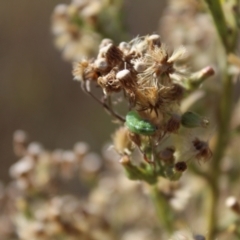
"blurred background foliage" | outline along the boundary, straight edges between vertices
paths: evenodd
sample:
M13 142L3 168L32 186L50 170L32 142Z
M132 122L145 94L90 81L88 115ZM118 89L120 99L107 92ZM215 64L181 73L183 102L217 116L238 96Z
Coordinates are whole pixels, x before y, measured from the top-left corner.
M66 0L36 1L23 0L19 1L9 0L0 2L0 91L0 159L1 163L0 174L0 179L7 183L9 178L8 169L16 159L12 151L12 135L15 130L20 129L26 130L30 134L32 139L36 139L40 142L44 142L45 147L49 149L60 148L70 148L74 142L81 140L88 142L93 150L99 151L106 141L110 140L110 134L114 128L114 124L109 124L109 116L102 111L95 102L79 90L79 84L73 81L71 73L72 65L61 60L61 53L54 48L52 33L50 29L51 15L54 8L58 3L70 3ZM132 37L152 33L157 30L159 18L164 7L165 1L151 0L152 1L140 0L136 1L124 1L126 25Z

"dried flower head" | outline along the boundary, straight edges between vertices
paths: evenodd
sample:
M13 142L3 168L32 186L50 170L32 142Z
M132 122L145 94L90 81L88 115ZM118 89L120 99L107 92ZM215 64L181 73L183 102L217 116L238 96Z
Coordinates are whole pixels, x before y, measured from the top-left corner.
M76 80L81 82L84 81L90 80L94 81L97 80L98 76L97 72L94 67L93 64L86 60L83 60L79 62L74 64L73 73L75 81Z
M107 74L107 75L98 78L97 83L102 87L104 94L108 95L107 94L109 93L118 92L122 90L122 85L119 79L117 79L115 71L112 71Z
M181 116L176 114L173 114L167 122L166 127L167 128L165 128L167 132L171 132L173 133L177 132L180 127L181 121Z
M185 50L182 48L180 49L169 57L169 53L164 45L159 46L161 47L155 46L153 50L150 48L143 57L142 61L143 61L146 67L146 68L143 72L139 73L139 77L138 81L143 87L158 86L158 87L162 85L167 86L171 84L171 80L170 75L174 74L174 76L175 76L182 73L180 72L184 71L184 69L180 69L175 66L174 67L174 62L180 59L183 54L184 54Z
M197 138L195 138L192 142L193 145L196 152L196 155L195 155L198 160L201 161L205 162L212 158L212 152L209 147L207 142L200 140Z
M159 35L154 34L136 38L129 42L122 42L117 46L109 39L104 39L100 45L98 54L96 59L84 60L75 65L73 72L74 78L80 81L84 90L106 109L113 117L126 126L118 129L113 137L114 146L116 151L123 156L121 163L129 162L135 144L143 160L154 165L156 173L151 172L148 176L144 176L144 171L139 170L138 167L131 164L125 167L131 179L140 179L152 183L157 181L158 174L173 180L178 180L182 172L187 168L186 163L179 159L175 163L175 149L165 148L159 152L158 146L165 140L173 134L179 134L180 127L183 122L180 107L181 101L188 92L186 88L187 82L193 74L188 72L182 62L183 57L186 50L182 47L175 51L171 52L167 48L161 41ZM194 139L193 144L195 157L200 160L210 158L211 152L204 144L197 143ZM124 118L116 111L114 103L120 102L118 97L121 96L121 103L124 97L129 109ZM93 94L91 87L94 85L98 87L102 90L103 96L100 98Z
M182 161L183 162L179 162L175 163L175 170L179 172L183 172L186 171L187 167L187 166L186 162Z
M174 156L175 148L173 147L168 147L159 152L159 158L168 164L172 164L174 161Z
M125 127L120 127L115 133L113 136L113 144L116 151L121 155L129 155L131 152L133 148L133 145L129 136L129 132L127 128Z

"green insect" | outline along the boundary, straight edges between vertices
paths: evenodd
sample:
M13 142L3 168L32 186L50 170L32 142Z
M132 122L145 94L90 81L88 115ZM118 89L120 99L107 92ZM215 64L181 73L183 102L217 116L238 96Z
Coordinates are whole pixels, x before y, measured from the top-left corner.
M151 123L147 120L142 119L136 111L130 111L126 116L126 125L129 129L131 132L139 134L148 136L152 135L156 132L157 128L156 126Z

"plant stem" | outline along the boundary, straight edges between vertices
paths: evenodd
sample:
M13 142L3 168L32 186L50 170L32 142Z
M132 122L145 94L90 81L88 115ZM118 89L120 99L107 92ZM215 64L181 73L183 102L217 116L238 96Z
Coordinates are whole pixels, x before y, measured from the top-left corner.
M211 166L208 174L211 179L209 182L209 191L210 189L209 199L208 222L208 230L207 239L210 240L214 239L217 227L217 210L219 195L219 183L218 183L221 172L220 171L221 162L226 148L229 140L231 112L232 112L232 93L233 85L231 77L227 72L228 68L227 59L225 59L225 68L223 74L222 89L222 93L220 97L219 113L218 132L218 137ZM232 34L230 34L229 29L227 25L221 5L219 0L205 0L208 5L210 11L214 21L216 28L224 47L226 54L228 54L235 50L237 34L237 29L232 29Z
M216 29L225 48L228 51L230 48L229 38L227 37L229 34L228 28L226 22L223 11L222 10L221 4L219 0L205 0L209 8L211 14L213 18L214 23L216 27Z
M218 139L215 150L214 155L212 160L211 169L209 172L211 179L209 187L210 187L210 196L209 203L210 203L208 215L208 235L207 240L214 239L215 231L217 223L217 205L219 197L219 187L218 183L221 172L220 171L220 167L223 156L228 143L230 130L229 128L232 108L231 106L232 98L232 81L231 76L227 75L223 78L222 92L220 104L220 112L218 130Z
M151 191L152 189L151 193L152 199L155 206L157 216L164 229L168 231L168 233L172 233L173 229L173 214L171 210L168 202L166 198L158 189L156 185L153 185Z

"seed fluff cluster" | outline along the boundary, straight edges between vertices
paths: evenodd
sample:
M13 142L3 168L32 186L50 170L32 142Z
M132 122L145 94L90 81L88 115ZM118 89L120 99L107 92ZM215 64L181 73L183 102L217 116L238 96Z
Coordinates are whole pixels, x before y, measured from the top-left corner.
M198 88L203 81L214 73L212 67L207 67L195 73L190 73L187 68L181 64L186 49L182 47L175 51L170 51L161 41L160 36L155 34L145 36L136 38L129 42L121 42L118 46L110 39L103 39L99 47L97 58L88 60L84 59L79 62L74 64L73 74L75 80L80 81L83 90L92 97L99 103L116 119L125 126L116 131L113 137L114 145L116 150L122 157L120 161L127 171L130 178L144 180L150 183L156 182L158 176L163 176L173 180L178 179L187 168L188 159L196 158L200 161L205 161L211 158L212 154L207 142L201 140L197 137L188 139L190 158L185 159L183 154L175 154L182 149L176 149L174 142L170 139L172 135L184 136L185 129L201 128L207 127L209 121L193 112L189 111L182 113L180 109L181 100L189 94L195 89ZM117 111L117 107L114 103L119 101L119 99L125 98L128 110L123 118ZM132 154L136 148L144 160L139 164L134 162ZM100 98L96 97L91 90L93 86L101 87L103 96Z

